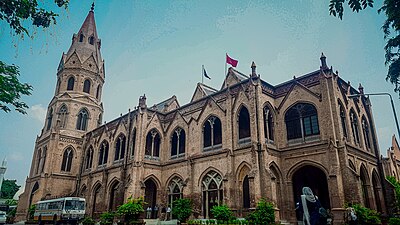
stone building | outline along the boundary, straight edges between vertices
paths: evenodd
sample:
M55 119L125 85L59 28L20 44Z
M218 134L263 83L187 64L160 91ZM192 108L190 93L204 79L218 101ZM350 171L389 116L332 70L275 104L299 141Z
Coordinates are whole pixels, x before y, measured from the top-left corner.
M295 221L295 203L299 201L302 186L309 186L318 196L323 206L331 209L338 224L342 222L345 202L356 202L385 213L386 208L382 187L379 152L375 127L369 98L349 99L346 95L364 93L361 84L358 91L338 76L338 72L327 66L326 57L322 55L316 70L278 85L272 85L262 79L256 72L256 64L251 64L251 72L248 76L230 67L221 87L217 89L198 83L190 103L181 106L175 96L153 106L147 106L145 94L140 97L138 107L110 122L101 124L103 110L101 99L101 91L105 81L104 64L100 52L101 42L97 35L93 10L91 10L78 33L73 35L72 45L67 53L63 55L57 71L57 81L55 94L48 107L47 118L42 132L36 141L30 174L26 181L25 191L20 197L18 212L19 219L25 219L28 206L39 200L59 196L84 196L87 201L87 214L94 216L108 210L114 210L129 196L143 196L150 207L164 207L177 198L185 197L193 199L195 210L194 217L211 218L210 208L218 204L226 204L233 209L238 216L242 216L256 206L258 200L263 197L275 203L277 220Z

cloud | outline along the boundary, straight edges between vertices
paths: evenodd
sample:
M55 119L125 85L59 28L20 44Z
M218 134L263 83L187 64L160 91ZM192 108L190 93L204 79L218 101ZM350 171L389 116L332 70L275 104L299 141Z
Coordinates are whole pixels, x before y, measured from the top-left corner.
M32 105L29 110L29 112L28 114L33 118L37 120L43 124L45 119L47 108L43 107L42 104L38 104L36 105Z

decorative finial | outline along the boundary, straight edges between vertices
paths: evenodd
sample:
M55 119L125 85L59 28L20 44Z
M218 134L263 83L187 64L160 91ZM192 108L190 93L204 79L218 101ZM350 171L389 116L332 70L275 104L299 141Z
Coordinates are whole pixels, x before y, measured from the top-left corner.
M326 58L324 54L323 53L322 51L320 59L321 63L321 68L324 69L328 69L326 62Z
M358 87L360 94L364 94L364 88L360 82L359 85L359 89Z
M256 65L253 60L251 67L252 71L251 77L252 76L256 76Z
M94 10L94 5L95 7L94 1L91 6L91 10L89 10L93 12Z

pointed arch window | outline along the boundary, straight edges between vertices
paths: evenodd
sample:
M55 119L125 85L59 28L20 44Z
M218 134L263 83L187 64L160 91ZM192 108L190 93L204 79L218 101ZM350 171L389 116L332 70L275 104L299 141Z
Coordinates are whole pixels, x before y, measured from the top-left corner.
M248 175L246 175L243 180L243 184L241 185L243 185L242 190L243 188L243 208L250 208L250 184Z
M82 109L78 114L76 129L79 130L86 131L87 127L87 124L89 116L88 111L86 109Z
M86 79L84 82L83 92L90 94L88 93L90 93L90 89L91 83L89 79Z
M88 42L89 40L89 44L94 45L94 37L92 36L90 38L89 36Z
M101 145L100 144L99 157L98 165L101 166L107 164L108 157L109 145L107 141L103 141Z
M222 180L222 176L216 172L214 171L209 171L204 177L202 181L202 195L203 209L203 214L204 218L211 218L212 216L211 210L214 206L222 204L223 197Z
M79 42L83 42L84 37L85 36L81 33L79 37Z
M131 153L131 157L133 157L135 153L136 137L136 128L134 128L132 134L132 142Z
M67 123L67 118L68 110L66 105L64 105L60 108L59 113L59 118L60 124L59 124L61 128L65 128Z
M353 137L354 143L358 145L360 144L359 133L359 128L357 116L353 109L352 111L351 109L350 114L351 125Z
M367 121L364 116L362 119L362 126L364 139L365 145L368 149L371 149L371 144L370 137L369 126Z
M346 113L344 107L341 102L337 102L339 103L339 109L341 125L343 134L343 135L346 139L348 137L347 132L347 128L346 123L347 125Z
M74 85L75 81L74 77L71 76L68 80L67 85L67 90L73 90L74 89Z
M243 106L240 110L239 112L238 119L239 137L239 143L243 143L250 142L251 130L250 121L250 117L249 112L247 108Z
M171 158L181 157L184 156L185 152L185 144L186 140L185 131L181 128L177 127L179 128L175 129L172 135L171 140Z
M153 158L157 159L159 158L160 148L160 141L161 143L160 134L154 129L153 129L147 134L146 139L146 144L145 153L145 157L149 158Z
M203 126L203 149L204 151L220 149L222 148L222 129L221 122L219 118L214 116L210 116L205 122Z
M174 201L183 197L183 181L179 177L175 177L169 182L168 189L168 205L172 208L173 205L172 204Z
M46 161L47 155L47 147L46 145L43 149L42 155L40 161L40 173L43 173L44 171Z
M272 112L270 108L266 106L263 110L264 122L264 134L266 143L273 143L274 141L274 122Z
M86 153L85 160L85 169L87 169L87 170L92 168L93 156L94 151L92 146L90 146Z
M38 174L40 170L40 163L41 159L42 151L40 148L37 152L36 158L38 159L36 161L35 174Z
M304 139L309 136L319 135L320 133L318 121L318 117L316 108L312 104L302 103L298 103L293 106L287 111L285 115L285 119L287 134L287 140L303 138Z
M50 108L47 119L47 127L46 129L47 131L50 130L52 124L53 114L53 110L54 109Z
M96 98L99 99L101 88L99 84L96 91Z
M64 151L63 158L61 167L61 171L68 172L72 171L71 170L72 161L73 157L73 152L72 148L68 148Z
M124 158L125 154L126 139L125 135L120 134L122 135L118 136L115 146L115 155L114 159L115 161L122 160Z

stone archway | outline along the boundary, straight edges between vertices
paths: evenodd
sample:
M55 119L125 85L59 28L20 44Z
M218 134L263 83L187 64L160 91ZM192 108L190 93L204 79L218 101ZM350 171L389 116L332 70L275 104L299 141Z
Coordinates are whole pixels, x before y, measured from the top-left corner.
M149 206L152 210L151 217L153 219L158 217L155 208L157 204L157 186L153 179L149 179L145 181L145 201L146 203L145 208L146 210ZM157 207L157 211L158 213L158 209Z
M293 189L294 199L295 203L300 202L300 197L302 193L302 187L310 187L315 195L318 196L322 206L327 209L331 209L330 202L329 192L328 185L326 175L322 170L314 166L309 165L305 165L297 170L293 175L292 179L293 181Z

